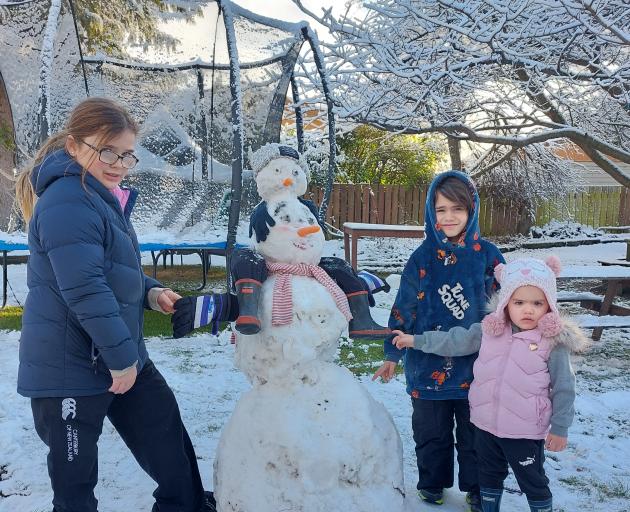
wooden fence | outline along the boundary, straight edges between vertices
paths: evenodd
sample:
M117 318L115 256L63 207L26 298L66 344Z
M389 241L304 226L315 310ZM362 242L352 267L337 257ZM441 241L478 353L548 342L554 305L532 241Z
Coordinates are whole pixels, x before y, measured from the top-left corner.
M410 188L394 185L334 184L327 213L327 222L340 229L344 222L362 222L366 223L424 225L424 212L427 190L423 188ZM543 225L553 219L560 220L573 220L592 227L609 226L630 226L630 189L621 187L591 187L580 193L574 193L569 196L541 202L537 207L535 225ZM526 231L531 223L527 214L505 199L498 201L482 195L480 207L480 226L483 234L497 236L514 234ZM324 191L316 187L309 187L306 197L320 204Z

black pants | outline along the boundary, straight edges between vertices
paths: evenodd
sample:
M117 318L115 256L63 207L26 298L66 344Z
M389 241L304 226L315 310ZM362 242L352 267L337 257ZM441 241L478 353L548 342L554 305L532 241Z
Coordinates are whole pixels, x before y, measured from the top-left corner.
M199 512L203 498L203 488L193 447L182 421L175 397L160 373L149 359L145 365L132 388L122 396L108 393L98 395L60 398L33 398L31 402L36 432L50 450L46 461L54 495L53 504L56 512L96 512L97 502L93 492L98 480L98 452L97 443L102 430L104 418L108 417L141 467L159 485L153 494L160 512Z
M469 403L467 399L447 400L429 400L412 398L413 411L412 423L419 477L417 489L440 489L452 487L454 478L454 447L456 446L459 469L458 478L459 489L466 492L470 491L477 492L479 488L477 469L477 459L474 449L474 431L470 422ZM457 425L455 433L456 445L453 436L455 421Z
M511 468L522 492L532 501L543 501L553 497L548 485L549 481L544 470L544 441L540 440L500 438L475 427L475 445L479 462L479 481L481 488L502 489L504 481L508 474L508 463Z
M320 261L319 265L338 285L346 294L362 291L368 291L368 287L349 264L344 260L334 257L323 257ZM254 279L262 283L268 278L268 272L264 259L249 249L241 249L234 251L231 262L231 273L235 282L244 278Z

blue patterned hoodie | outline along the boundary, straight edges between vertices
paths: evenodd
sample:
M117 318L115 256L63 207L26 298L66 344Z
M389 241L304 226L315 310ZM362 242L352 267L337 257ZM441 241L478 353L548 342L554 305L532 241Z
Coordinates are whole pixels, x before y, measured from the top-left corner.
M479 231L479 197L474 185L467 175L458 171L450 171L438 175L430 185L425 208L426 234L424 241L412 254L403 271L399 290L389 318L389 327L410 334L420 334L425 331L448 330L455 326L467 327L482 320L486 312L486 305L490 296L498 286L493 276L494 266L505 261L498 249L491 243L481 238ZM384 341L385 359L397 363L403 356L408 393L414 398L431 399L466 399L473 376L472 368L477 354L458 357L444 357L412 349L400 350L391 344L392 335ZM463 237L456 243L451 242L437 224L434 206L434 198L438 183L451 176L459 178L469 186L474 198L474 211L469 213L469 218Z

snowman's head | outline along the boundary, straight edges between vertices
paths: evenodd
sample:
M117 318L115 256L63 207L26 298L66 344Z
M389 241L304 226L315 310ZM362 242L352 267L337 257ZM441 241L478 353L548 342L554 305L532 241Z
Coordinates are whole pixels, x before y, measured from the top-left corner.
M321 258L325 239L322 230L313 215L307 207L295 199L291 199L268 203L269 213L275 221L275 225L270 227L270 231L265 240L255 244L256 251L266 259L273 262L297 264L297 263L318 264Z
M290 147L278 144L267 144L251 155L252 164L259 194L263 200L267 201L284 196L300 197L306 192L308 180L308 169L305 163L300 157L299 153Z

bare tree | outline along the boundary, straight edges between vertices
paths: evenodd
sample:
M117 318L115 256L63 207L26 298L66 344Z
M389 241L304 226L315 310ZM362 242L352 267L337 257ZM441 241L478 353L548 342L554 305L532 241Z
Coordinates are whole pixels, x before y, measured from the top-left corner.
M319 16L305 8L300 0L293 0L301 9L328 28L333 41L325 43L329 74L339 115L386 129L403 133L441 132L449 137L452 154L457 158L458 153L454 141L486 143L507 149L501 153L502 161L497 164L495 151L477 161L474 171L483 173L486 166L496 169L518 154L518 149L552 140L570 141L578 146L599 166L622 185L630 186L630 178L615 162L630 162L630 4L625 0L414 0L382 0L378 2L353 2L343 16L335 17L329 9Z

